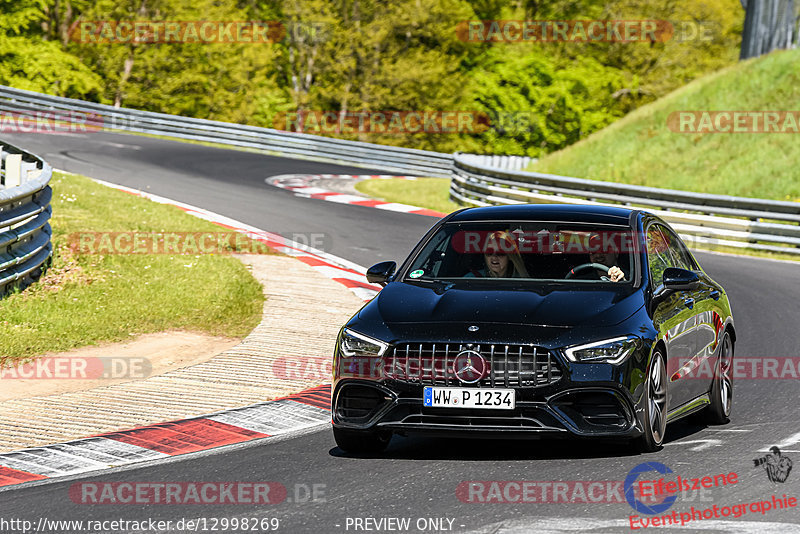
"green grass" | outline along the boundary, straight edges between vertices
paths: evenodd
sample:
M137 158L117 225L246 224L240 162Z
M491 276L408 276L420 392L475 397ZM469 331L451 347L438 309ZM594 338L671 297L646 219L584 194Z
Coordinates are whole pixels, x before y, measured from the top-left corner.
M219 232L219 227L184 213L177 208L156 203L97 184L85 177L55 173L51 184L53 191L53 243L56 250L52 265L39 282L0 301L0 361L33 357L49 351L62 351L96 343L129 340L135 335L177 329L230 337L245 337L260 321L264 298L261 287L241 262L231 256L216 254L195 255L81 254L68 246L67 235L78 231Z
M359 181L355 186L358 191L377 199L423 207L445 213L449 213L463 207L449 200L449 188L450 180L446 178L420 178L415 180L399 179L375 179Z
M674 111L730 110L735 111L776 111L800 109L800 49L773 53L765 57L741 63L695 81L657 101L638 110L582 141L545 157L531 166L530 170L568 176L699 192L787 200L800 200L800 134L784 133L689 134L672 132L667 125L667 117Z

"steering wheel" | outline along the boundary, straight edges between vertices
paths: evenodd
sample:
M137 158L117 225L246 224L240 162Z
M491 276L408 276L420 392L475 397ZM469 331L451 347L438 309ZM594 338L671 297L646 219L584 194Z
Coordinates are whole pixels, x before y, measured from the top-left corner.
M566 274L565 279L570 279L574 277L578 272L590 269L594 269L607 275L611 267L598 263L584 263L573 268ZM604 279L608 279L607 277Z

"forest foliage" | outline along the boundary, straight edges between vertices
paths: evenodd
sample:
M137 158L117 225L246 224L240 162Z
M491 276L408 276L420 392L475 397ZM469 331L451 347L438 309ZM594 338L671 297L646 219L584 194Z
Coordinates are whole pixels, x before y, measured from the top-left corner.
M738 0L95 0L0 0L0 84L131 108L269 127L289 128L287 117L334 115L341 117L380 112L385 117L394 111L468 112L479 118L480 127L447 132L382 131L372 126L333 131L302 124L305 131L351 139L450 152L454 151L539 156L570 145L625 115L698 77L736 62L745 14ZM671 30L665 39L624 42L609 40L506 41L492 38L490 23L484 23L487 39L466 39L462 28L471 21L523 21L666 20ZM81 30L91 23L123 24L140 21L270 21L282 30L266 43L235 39L231 42L151 42L147 39L87 39Z

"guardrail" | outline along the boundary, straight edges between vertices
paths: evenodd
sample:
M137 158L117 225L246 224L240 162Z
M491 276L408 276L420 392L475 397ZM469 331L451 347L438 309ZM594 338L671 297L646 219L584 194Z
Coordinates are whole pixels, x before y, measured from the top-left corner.
M315 159L356 166L377 168L404 174L449 177L452 164L452 155L443 153L345 140L244 125L121 108L27 91L0 85L0 111L36 118L37 114L48 113L81 114L86 121L85 128L119 130L159 135L257 149L277 155Z
M251 126L122 108L43 94L0 85L0 111L36 119L37 114L52 113L81 114L75 120L85 120L84 128L130 131L262 150L276 155L314 159L364 167L369 167L413 175L449 177L452 164L452 154L359 142ZM517 156L493 156L478 156L485 159L492 165L510 169L521 169L526 167L532 158Z
M465 205L482 206L497 204L548 203L596 204L643 208L666 219L690 246L704 248L727 247L796 254L800 254L800 203L697 193L590 180L530 172L504 170L488 166L468 155L455 155L450 193L452 199Z
M0 157L2 161L0 172L0 295L5 295L13 286L22 288L38 278L52 254L50 219L52 190L49 184L52 174L52 169L45 161L36 156L7 143L0 142Z

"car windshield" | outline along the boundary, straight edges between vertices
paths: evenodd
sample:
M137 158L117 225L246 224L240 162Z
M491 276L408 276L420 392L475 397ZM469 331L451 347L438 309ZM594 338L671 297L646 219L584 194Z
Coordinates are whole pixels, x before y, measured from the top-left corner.
M456 281L500 280L553 281L581 284L594 283L632 283L634 279L634 250L638 245L630 228L617 226L553 222L494 222L481 223L451 223L443 225L429 240L413 260L404 280L419 281L441 280Z

